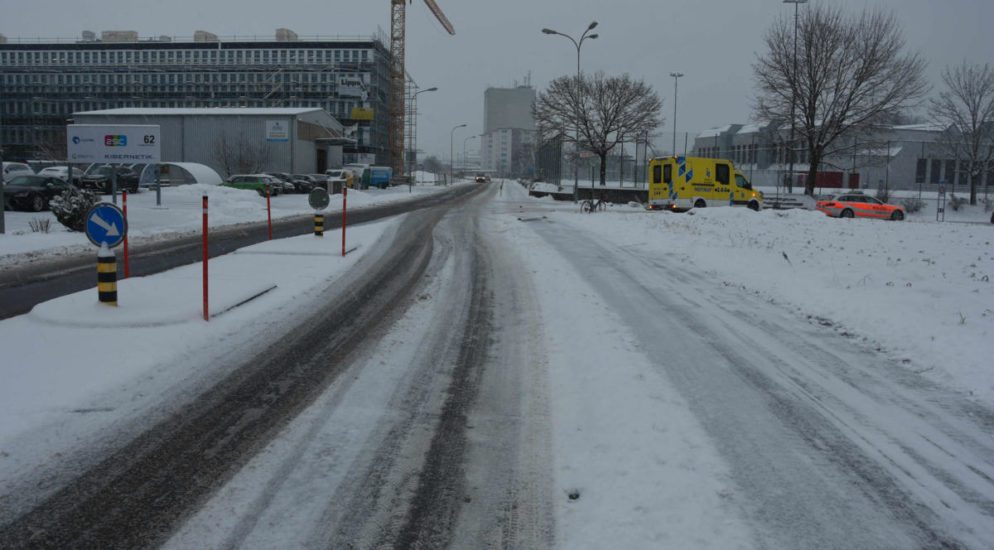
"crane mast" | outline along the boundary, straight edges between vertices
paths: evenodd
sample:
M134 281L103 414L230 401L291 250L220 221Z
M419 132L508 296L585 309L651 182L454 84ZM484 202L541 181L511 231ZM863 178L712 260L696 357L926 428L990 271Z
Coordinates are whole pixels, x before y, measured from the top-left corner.
M404 176L404 152L405 94L406 85L405 52L406 5L409 0L391 0L391 51L389 109L388 143L393 174L397 176ZM456 31L434 0L423 0L430 10L449 34L454 35Z

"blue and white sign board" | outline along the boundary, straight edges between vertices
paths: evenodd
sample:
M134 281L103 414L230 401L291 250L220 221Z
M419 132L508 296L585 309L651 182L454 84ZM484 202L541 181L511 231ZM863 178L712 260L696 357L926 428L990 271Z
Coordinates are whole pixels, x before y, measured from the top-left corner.
M67 148L69 161L73 163L98 162L112 164L155 163L161 161L160 136L160 127L156 125L90 125L75 124L67 126Z
M104 245L110 248L114 248L122 242L127 232L127 225L123 213L119 207L109 203L99 203L89 210L86 216L85 232L89 240L98 247Z

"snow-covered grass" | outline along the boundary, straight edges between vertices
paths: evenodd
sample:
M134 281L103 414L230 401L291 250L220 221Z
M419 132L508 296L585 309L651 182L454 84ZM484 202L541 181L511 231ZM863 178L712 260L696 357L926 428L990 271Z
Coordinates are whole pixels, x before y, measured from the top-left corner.
M156 206L156 195L153 189L128 196L129 240L134 245L173 238L199 231L201 224L201 197L206 194L209 198L209 225L213 228L242 223L263 222L267 219L265 199L253 191L234 189L226 187L197 184L162 189L162 206ZM70 231L59 223L49 211L34 213L5 211L6 234L0 235L0 269L44 258L84 252L93 248L84 234ZM402 201L447 189L431 184L412 186L410 193L407 186L399 186L386 189L350 190L348 196L349 209L391 202ZM271 210L274 219L310 214L314 211L309 207L306 193L271 197ZM32 232L29 223L35 219L51 219L49 234ZM342 195L334 194L325 212L336 212L342 209ZM104 196L103 200L110 201L110 196Z
M713 279L715 284L740 288L742 292L756 293L796 310L799 316L822 320L826 330L842 331L867 340L912 370L939 378L988 401L994 400L994 372L990 367L994 340L994 225L978 223L935 223L926 211L906 222L831 219L816 211L797 210L752 212L744 209L710 208L683 214L647 212L627 207L614 207L605 215L579 215L570 209L550 214L556 221L570 224L616 246L632 247L687 263ZM974 207L974 217L983 212L982 207Z

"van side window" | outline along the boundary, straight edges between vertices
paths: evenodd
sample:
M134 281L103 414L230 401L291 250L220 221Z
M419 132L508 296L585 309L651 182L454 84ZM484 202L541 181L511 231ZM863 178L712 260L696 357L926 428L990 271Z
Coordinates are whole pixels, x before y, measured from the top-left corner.
M736 184L739 188L751 190L752 188L751 184L745 179L742 175L736 174Z
M664 166L663 178L663 182L667 184L672 183L672 165L668 164Z
M730 181L730 172L729 165L720 163L716 165L715 179L717 183L724 185L729 185Z
M653 168L652 179L652 183L660 183L661 179L661 166L656 164Z

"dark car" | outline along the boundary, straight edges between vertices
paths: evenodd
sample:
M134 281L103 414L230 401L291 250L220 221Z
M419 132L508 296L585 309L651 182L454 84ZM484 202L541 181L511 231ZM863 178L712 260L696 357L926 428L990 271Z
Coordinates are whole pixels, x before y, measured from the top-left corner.
M117 187L118 191L125 190L132 193L137 193L139 190L139 174L130 168L122 166L114 167L107 165L94 168L81 177L79 181L79 188L93 190L99 193L112 193L112 175L116 169L117 177Z
M323 187L323 182L319 182L316 178L306 174L292 174L295 184L300 183L297 188L304 187L304 192L308 193L318 187Z
M20 175L12 178L5 184L3 194L5 208L16 209L24 209L38 212L47 208L50 200L68 189L71 185L56 177L48 177L36 175Z
M268 173L266 174L277 179L282 187L282 192L287 194L304 192L298 187L297 183L291 175L287 173Z

